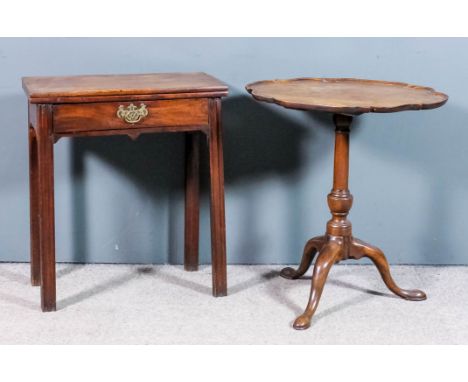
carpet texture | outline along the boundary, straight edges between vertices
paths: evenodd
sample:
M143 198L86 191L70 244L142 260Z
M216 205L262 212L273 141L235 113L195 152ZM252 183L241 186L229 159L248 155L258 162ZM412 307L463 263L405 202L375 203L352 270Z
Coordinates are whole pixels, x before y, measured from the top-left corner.
M401 287L422 289L428 294L428 300L421 302L406 301L394 296L387 290L375 268L367 265L337 265L332 269L319 306L309 330L299 332L292 329L291 325L296 315L301 313L308 298L310 278L293 281L282 279L277 275L282 266L228 266L229 296L220 298L211 297L211 268L203 265L199 272L184 272L181 266L103 265L78 265L62 264L57 266L57 288L58 312L41 314L39 306L39 288L29 286L29 264L2 264L0 266L0 344L468 344L468 267L392 266L393 276Z

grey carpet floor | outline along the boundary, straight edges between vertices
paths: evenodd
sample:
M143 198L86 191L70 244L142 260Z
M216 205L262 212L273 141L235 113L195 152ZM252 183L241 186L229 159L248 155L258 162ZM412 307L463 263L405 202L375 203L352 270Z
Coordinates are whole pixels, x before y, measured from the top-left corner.
M396 297L388 292L375 268L367 265L337 265L332 270L310 330L298 332L292 329L291 325L296 315L301 313L308 298L310 278L293 281L282 279L277 275L282 266L228 266L229 297L217 298L211 297L211 268L203 265L198 272L184 272L181 266L103 265L77 265L63 264L57 266L57 289L58 311L53 313L41 313L39 307L39 288L29 286L29 264L4 264L0 265L0 344L468 344L468 267L392 266L393 275L401 287L416 287L426 291L429 300L421 302L409 302Z

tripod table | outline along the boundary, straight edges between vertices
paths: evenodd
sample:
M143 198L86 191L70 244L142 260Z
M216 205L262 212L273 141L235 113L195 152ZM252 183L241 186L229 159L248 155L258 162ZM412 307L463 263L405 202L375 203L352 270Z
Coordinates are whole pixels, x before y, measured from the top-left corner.
M349 133L353 116L371 112L384 113L411 110L432 109L442 106L449 99L445 94L434 91L432 88L416 86L403 83L354 79L318 78L298 78L300 79L259 81L246 86L247 91L257 100L273 103L292 109L313 110L333 113L333 120L335 127L335 144L333 188L328 196L328 203L332 216L327 225L325 235L314 237L306 243L300 265L297 269L285 268L281 271L281 276L288 279L297 279L304 275L310 266L314 257L319 253L314 266L309 301L304 313L297 318L293 325L295 329L307 329L310 325L311 319L317 308L329 271L334 264L342 260L367 257L374 263L381 275L385 284L393 293L407 300L418 301L426 299L425 293L419 290L406 290L399 287L391 276L388 263L384 254L380 249L352 236L351 222L347 218L353 202L353 197L348 188L349 158Z

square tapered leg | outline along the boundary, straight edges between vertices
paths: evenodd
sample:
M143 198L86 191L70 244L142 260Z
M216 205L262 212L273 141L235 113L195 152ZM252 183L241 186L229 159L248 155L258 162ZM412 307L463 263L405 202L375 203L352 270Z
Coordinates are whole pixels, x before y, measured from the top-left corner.
M41 283L40 270L40 248L39 225L39 188L38 165L38 151L36 133L33 127L30 125L28 130L29 146L29 177L30 199L30 266L31 284L38 287Z
M56 285L55 262L54 197L54 171L53 150L54 140L51 131L51 124L52 115L50 105L38 105L37 126L38 160L39 196L39 226L40 248L41 298L41 307L43 311L56 311Z
M200 132L193 132L191 133L186 133L186 158L185 187L185 239L184 268L188 271L198 271L199 257L199 169Z
M226 240L225 217L224 188L224 171L221 120L220 116L221 108L221 99L214 99L210 101L210 130L208 138L210 170L210 177L211 225L212 258L213 278L213 295L218 297L227 295L226 256Z

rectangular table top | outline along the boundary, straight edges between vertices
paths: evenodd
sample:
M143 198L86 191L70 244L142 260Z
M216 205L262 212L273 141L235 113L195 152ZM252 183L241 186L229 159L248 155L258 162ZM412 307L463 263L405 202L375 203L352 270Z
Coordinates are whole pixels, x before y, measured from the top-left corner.
M147 95L189 93L214 93L227 93L228 88L224 83L205 73L199 72L195 73L163 73L119 75L90 75L47 77L22 77L23 87L31 102L56 102L60 99L83 97L110 97L130 95Z

